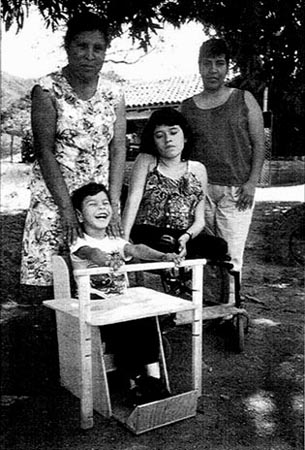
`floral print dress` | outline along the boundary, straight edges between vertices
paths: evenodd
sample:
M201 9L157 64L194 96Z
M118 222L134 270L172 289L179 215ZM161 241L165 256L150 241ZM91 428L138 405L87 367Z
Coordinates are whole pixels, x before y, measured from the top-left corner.
M49 92L53 100L57 113L57 118L55 144L55 156L67 186L69 193L82 186L92 181L102 183L108 187L109 167L109 144L113 136L116 117L115 110L123 95L120 85L100 75L95 95L88 100L80 100L60 70L43 78L39 82L41 87ZM61 222L58 209L44 181L38 162L34 161L30 184L31 196L30 205L25 224L22 251L21 284L48 286L52 284L51 259L54 254L58 254L64 246Z

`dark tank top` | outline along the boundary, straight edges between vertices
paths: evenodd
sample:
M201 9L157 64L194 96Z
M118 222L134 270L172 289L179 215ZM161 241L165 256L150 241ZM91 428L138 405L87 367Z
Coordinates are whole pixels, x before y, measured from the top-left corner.
M238 89L234 89L227 101L223 105L208 109L204 109L198 108L192 98L186 99L182 104L181 112L187 120L192 131L194 141L193 142L190 159L199 161L206 166L209 183L214 184L233 186L239 186L245 183L249 179L252 162L252 147L250 139L248 124L248 108L244 99L244 91Z

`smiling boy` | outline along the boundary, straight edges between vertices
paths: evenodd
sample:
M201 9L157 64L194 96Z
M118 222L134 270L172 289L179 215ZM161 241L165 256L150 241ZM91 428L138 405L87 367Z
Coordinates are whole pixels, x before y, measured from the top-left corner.
M141 260L172 261L178 264L181 258L175 253L162 253L143 244L134 245L121 238L115 238L107 236L107 228L111 220L112 211L108 192L103 184L90 183L75 191L72 195L72 202L83 230L83 237L79 237L70 248L72 263L75 268L85 263L87 267L110 266L113 270L107 275L98 276L94 280L93 289L95 293L100 292L102 296L116 295L124 292L127 286L126 276L116 271L125 261L134 257ZM130 400L133 405L166 397L169 394L160 380L160 369L158 360L159 354L159 339L154 319L150 318L101 327L101 332L104 340L109 343L116 359L117 366L129 381L130 385ZM149 395L147 391L153 386L153 396Z
M87 267L106 266L111 266L114 270L109 275L99 276L100 282L98 287L95 279L95 288L99 288L104 294L118 294L123 293L126 288L125 278L124 274L116 274L115 270L119 268L125 261L134 258L142 260L165 261L172 261L179 265L181 258L175 253L164 253L153 249L143 244L134 245L121 238L115 238L107 236L107 228L111 220L112 214L112 209L108 192L103 185L95 183L90 183L75 191L72 196L72 202L83 230L84 234L82 238L78 238L74 244L70 247L72 262L76 268L83 261L87 261Z

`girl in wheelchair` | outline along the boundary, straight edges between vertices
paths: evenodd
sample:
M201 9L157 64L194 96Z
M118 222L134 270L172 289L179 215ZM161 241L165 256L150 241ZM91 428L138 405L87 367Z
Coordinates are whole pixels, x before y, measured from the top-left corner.
M195 258L205 258L215 261L227 261L231 258L227 255L228 247L226 241L221 238L210 235L204 230L205 224L205 214L204 207L207 188L207 176L205 166L199 162L188 159L191 143L190 131L187 123L182 114L172 108L165 107L153 112L144 129L141 141L140 152L134 164L125 207L122 220L125 238L136 243L141 242L161 251L173 251L178 253L180 257Z
M126 239L109 237L106 232L112 216L112 209L108 192L102 184L90 183L74 191L72 195L72 202L83 230L83 237L79 237L70 249L73 268L104 266L110 266L114 270L108 275L97 276L93 281L93 292L101 297L106 297L123 293L127 286L126 276L115 272L125 261L135 258L142 260L167 261L173 261L178 265L182 258L175 252L162 252L151 248L143 244L130 244ZM116 365L129 383L129 401L133 404L138 404L160 399L170 395L160 380L159 353L159 337L154 319L143 319L101 327L101 334L111 352L115 354Z

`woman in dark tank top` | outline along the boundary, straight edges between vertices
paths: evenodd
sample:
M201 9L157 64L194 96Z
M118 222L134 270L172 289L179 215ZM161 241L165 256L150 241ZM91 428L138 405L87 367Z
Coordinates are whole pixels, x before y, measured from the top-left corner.
M212 38L202 44L199 54L199 69L203 82L204 90L193 97L183 101L181 108L182 113L189 123L194 139L190 157L195 160L202 162L206 167L209 180L205 211L206 225L210 232L225 239L228 243L230 256L235 270L241 272L244 249L253 211L255 190L261 171L264 159L264 133L262 112L258 104L250 92L231 88L225 85L225 80L229 66L229 51L225 42L221 39ZM230 301L234 302L233 283Z

